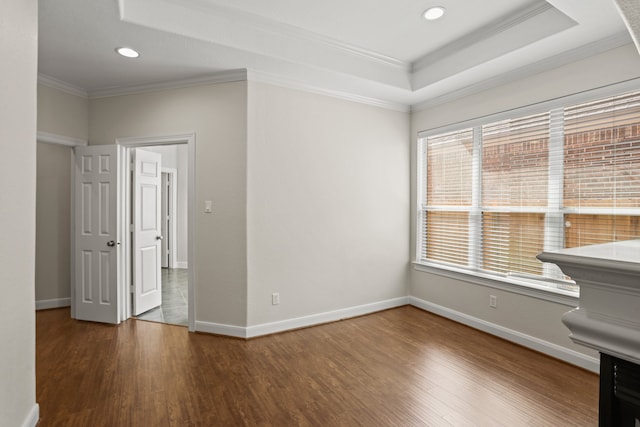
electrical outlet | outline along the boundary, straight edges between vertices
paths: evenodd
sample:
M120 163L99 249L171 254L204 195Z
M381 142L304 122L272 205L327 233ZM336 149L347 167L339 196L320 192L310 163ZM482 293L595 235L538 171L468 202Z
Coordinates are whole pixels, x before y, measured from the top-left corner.
M493 308L497 308L497 296L493 295L490 295L489 302L489 306Z
M280 303L280 294L278 293L272 293L272 305L279 305Z

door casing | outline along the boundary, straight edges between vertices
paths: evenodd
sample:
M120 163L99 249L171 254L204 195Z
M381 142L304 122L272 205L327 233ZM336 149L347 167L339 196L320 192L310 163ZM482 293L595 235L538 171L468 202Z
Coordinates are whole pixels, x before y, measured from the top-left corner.
M162 215L163 231L163 250L162 254L163 258L167 256L165 251L168 251L169 255L167 261L167 268L176 268L177 262L177 241L176 243L177 227L176 221L177 215L177 169L173 168L169 168L162 166L162 172L163 178L162 189L166 197L163 197L163 211ZM164 175L167 175L169 185L166 189L164 182ZM168 222L166 216L165 208L168 212ZM167 206L165 207L165 199ZM166 226L166 231L163 230Z

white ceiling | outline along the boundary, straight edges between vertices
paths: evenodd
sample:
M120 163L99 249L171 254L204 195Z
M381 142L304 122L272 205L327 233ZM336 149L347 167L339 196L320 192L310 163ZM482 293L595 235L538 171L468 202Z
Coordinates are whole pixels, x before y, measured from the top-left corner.
M102 96L171 81L201 78L230 70L248 69L253 79L275 82L384 103L401 108L472 91L561 65L632 41L613 0L326 0L320 1L298 0L39 0L39 71L43 76L61 81L91 96ZM439 21L429 22L420 17L423 11L434 5L444 6L448 13ZM113 50L121 45L138 49L143 56L135 60L119 57Z

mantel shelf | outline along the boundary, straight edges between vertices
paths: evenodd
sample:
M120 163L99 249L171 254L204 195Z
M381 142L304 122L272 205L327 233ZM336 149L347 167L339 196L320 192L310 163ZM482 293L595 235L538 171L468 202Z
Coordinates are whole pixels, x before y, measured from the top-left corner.
M567 275L574 279L580 287L579 307L565 314L562 319L571 332L570 337L574 342L593 348L602 352L640 365L640 240L630 240L540 253L538 257L541 261L554 263Z

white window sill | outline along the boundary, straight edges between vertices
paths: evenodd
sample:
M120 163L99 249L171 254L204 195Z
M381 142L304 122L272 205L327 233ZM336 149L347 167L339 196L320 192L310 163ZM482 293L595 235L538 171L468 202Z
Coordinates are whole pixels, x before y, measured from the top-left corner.
M437 275L483 286L497 289L569 306L574 308L578 306L579 292L572 291L550 287L524 279L508 277L499 277L479 272L472 273L463 269L414 261L413 266L414 270Z

